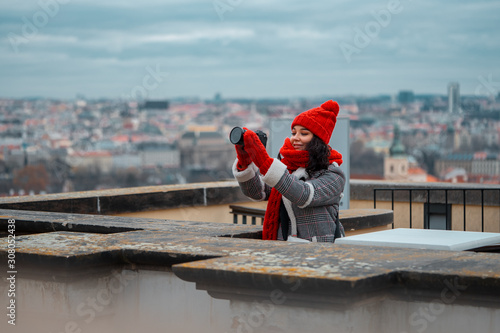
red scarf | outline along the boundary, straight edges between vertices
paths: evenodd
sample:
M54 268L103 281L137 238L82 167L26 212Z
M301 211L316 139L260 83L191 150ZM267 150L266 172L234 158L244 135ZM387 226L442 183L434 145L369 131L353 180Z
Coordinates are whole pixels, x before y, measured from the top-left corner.
M282 195L274 188L272 188L268 202L263 225L263 240L276 240L279 226L279 208L281 203ZM281 161L286 165L289 172L291 173L301 167L306 168L309 160L309 151L303 151L295 150L292 145L289 138L286 138L283 147L279 150L282 157ZM330 164L337 162L338 166L342 164L342 155L330 147L330 153L329 160Z

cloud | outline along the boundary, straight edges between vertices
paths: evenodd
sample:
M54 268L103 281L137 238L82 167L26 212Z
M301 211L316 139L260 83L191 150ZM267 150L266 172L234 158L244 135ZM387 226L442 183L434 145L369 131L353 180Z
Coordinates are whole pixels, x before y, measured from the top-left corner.
M499 29L500 4L496 1L458 1L400 0L397 13L391 13L387 25L376 16L389 10L389 1L325 1L307 2L295 0L259 0L223 1L232 7L221 20L211 0L181 1L146 0L139 3L126 0L72 0L59 6L56 14L47 16L47 22L37 27L37 31L26 38L26 22L34 23L36 16L43 19L43 9L38 1L0 3L0 72L0 90L4 96L43 95L72 97L78 92L89 96L118 95L140 81L146 67L158 64L171 73L171 82L164 82L165 88L154 92L173 98L173 94L211 96L218 90L227 96L303 96L330 93L395 93L402 87L420 92L446 92L447 81L461 81L463 93L474 90L478 75L492 75L495 79L500 76L497 64L500 42L496 35ZM366 32L367 27L372 29L368 44L358 48L349 63L339 46L343 43L355 46L358 31ZM25 38L26 43L20 43L16 53L9 37L13 34Z
M182 33L169 33L145 36L141 36L135 39L139 43L191 43L203 40L214 40L237 39L241 39L255 36L254 35L254 31L247 29L212 29L200 31L199 30Z

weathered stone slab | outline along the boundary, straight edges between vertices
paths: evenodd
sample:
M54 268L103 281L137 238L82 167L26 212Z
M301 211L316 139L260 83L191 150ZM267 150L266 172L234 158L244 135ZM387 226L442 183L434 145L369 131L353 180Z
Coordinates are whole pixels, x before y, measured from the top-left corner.
M72 214L49 212L36 212L20 210L6 210L0 209L0 215L5 217L0 222L0 227L6 229L7 219L11 218L16 220L16 230L21 231L44 232L59 231L85 232L96 233L114 233L138 230L155 230L167 232L176 232L181 234L187 232L197 232L201 235L210 236L240 237L253 238L260 238L262 227L203 222L199 222L167 220L148 218L123 217L100 215L78 214Z
M399 282L406 287L407 293L413 296L418 292L427 294L444 304L474 302L477 306L482 305L491 305L498 306L500 302L500 259L498 254L463 252L457 252L458 255L442 260L436 260L426 263L416 263L409 269L404 269L399 272Z
M409 270L415 265L421 265L438 260L444 260L458 255L457 253L436 251L397 249L382 247L356 247L345 245L311 243L313 244L298 244L260 252L246 256L233 256L183 264L173 266L174 273L183 279L196 283L215 297L229 298L237 294L255 297L258 290L268 297L272 290L286 291L288 301L302 301L304 297L319 299L325 302L337 302L350 299L349 302L356 299L373 296L383 290L398 287L398 271ZM290 281L295 281L296 287L291 291Z
M52 232L22 236L16 238L16 269L20 272L27 268L38 267L46 270L53 269L59 271L70 270L74 268L109 265L121 262L121 250L120 246L115 245L111 237L107 235L72 232ZM0 256L6 256L5 251L0 251Z

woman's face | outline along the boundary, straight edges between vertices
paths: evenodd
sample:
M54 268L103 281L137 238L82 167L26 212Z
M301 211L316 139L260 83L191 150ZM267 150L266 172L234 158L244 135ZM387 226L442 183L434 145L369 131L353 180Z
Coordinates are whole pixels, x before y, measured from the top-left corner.
M307 146L307 144L311 141L313 137L313 133L304 127L299 125L295 125L292 129L292 131L290 139L291 143L295 150L306 150Z

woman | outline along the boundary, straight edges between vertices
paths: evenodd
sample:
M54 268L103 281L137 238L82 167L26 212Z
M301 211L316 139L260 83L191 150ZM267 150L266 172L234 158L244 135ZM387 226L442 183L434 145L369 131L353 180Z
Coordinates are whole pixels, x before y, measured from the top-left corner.
M342 155L328 146L336 121L339 110L338 103L330 100L317 107L299 114L291 124L291 137L286 139L280 151L280 159L270 158L255 132L248 130L244 133L244 146L236 145L237 159L233 166L233 173L244 194L254 200L268 200L263 229L263 239L272 240L296 240L297 238L315 242L334 242L335 238L344 236L343 228L338 219L339 204L345 184L345 177L339 166L342 162Z

